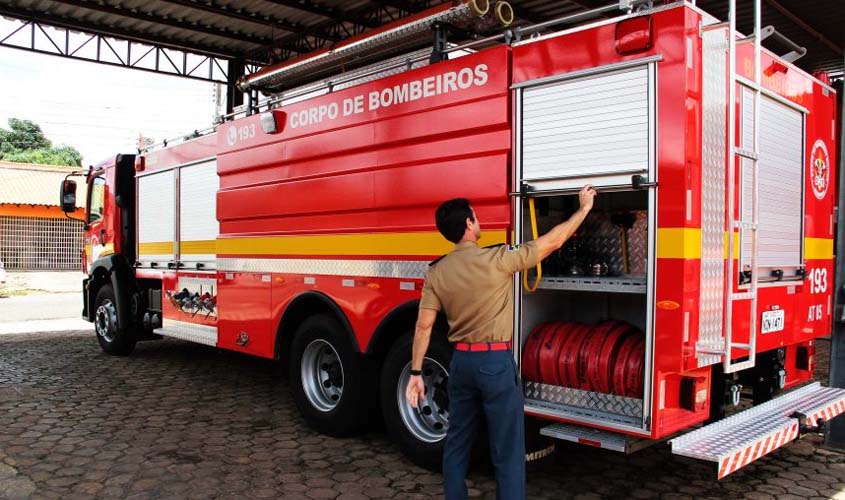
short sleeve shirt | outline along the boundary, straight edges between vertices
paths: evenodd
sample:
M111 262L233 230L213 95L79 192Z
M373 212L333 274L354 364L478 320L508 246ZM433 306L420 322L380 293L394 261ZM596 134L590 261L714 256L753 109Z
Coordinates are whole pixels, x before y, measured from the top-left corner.
M521 245L501 245L482 249L472 242L458 243L454 250L430 266L427 273L419 307L444 311L450 327L449 340L453 342L467 342L472 343L502 341L511 341L513 334L513 274L536 266L539 261L539 251L535 241Z

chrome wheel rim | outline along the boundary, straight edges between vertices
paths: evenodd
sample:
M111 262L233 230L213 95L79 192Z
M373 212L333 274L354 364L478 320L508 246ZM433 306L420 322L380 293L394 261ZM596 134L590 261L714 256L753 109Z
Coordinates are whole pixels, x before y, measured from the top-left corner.
M396 392L397 401L401 417L406 427L416 439L429 443L435 443L445 438L448 428L448 399L447 386L449 374L447 369L434 359L425 357L422 370L422 377L425 389L425 400L419 402L417 409L411 407L406 398L406 391L410 376L411 362L407 363L400 375Z
M110 343L114 341L117 322L116 308L110 299L105 299L98 308L95 315L95 328L97 335L104 339L105 341Z
M339 403L343 394L344 376L343 368L337 352L331 344L324 340L318 339L313 341L304 350L301 365L301 376L303 388L306 396L313 407L322 412L332 411Z

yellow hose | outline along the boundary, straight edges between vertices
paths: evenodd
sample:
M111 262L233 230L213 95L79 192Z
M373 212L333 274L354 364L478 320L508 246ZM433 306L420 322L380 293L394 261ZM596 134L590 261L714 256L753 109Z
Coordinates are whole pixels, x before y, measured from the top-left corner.
M523 287L528 292L535 292L539 286L542 276L542 266L540 261L536 266L537 274L533 286L529 284L527 271L523 273ZM535 241L538 237L537 220L536 216L535 203L535 198L528 198L530 219L532 232L532 237Z

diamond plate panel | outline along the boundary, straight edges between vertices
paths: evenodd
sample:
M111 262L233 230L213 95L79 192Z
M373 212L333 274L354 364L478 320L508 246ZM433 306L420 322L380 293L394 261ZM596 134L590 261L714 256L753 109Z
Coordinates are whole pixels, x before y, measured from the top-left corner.
M606 264L609 275L622 275L622 248L621 228L612 223L608 214L595 212L588 215L579 231L583 235L579 238L581 246L580 250L584 268L588 273L591 266L596 263Z
M629 417L642 418L643 400L619 396L611 394L593 392L559 386L544 384L536 382L524 381L525 398L561 405L600 411Z
M216 346L218 338L218 331L216 327L201 325L163 318L163 327L153 331L156 333L162 335L198 343L211 346Z
M699 330L697 349L720 350L724 347L723 324L725 269L724 251L725 245L726 177L726 144L725 137L727 114L727 69L726 52L728 44L725 29L714 29L703 33L703 87L702 104L703 108L701 230L701 268ZM722 356L697 352L698 366L705 366L720 362Z
M641 276L645 276L647 271L647 253L648 231L648 212L644 210L635 212L636 219L632 227L628 230L627 241L629 268L629 275Z
M423 261L361 260L321 259L259 259L237 258L219 258L217 262L217 269L221 271L240 272L305 274L337 276L383 277L388 278L412 278L423 279L429 262Z

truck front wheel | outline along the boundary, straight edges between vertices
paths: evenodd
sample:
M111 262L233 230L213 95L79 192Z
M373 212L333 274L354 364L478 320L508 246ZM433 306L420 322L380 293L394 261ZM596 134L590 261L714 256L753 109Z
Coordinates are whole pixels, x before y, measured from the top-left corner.
M448 369L452 354L451 346L439 335L433 336L422 368L422 375L425 387L425 401L421 401L417 409L412 408L406 399L405 394L410 375L413 335L411 331L395 343L386 357L382 371L380 389L382 411L388 433L403 453L415 463L430 470L440 470L442 466L442 452L448 426L448 399L447 386L449 374Z
M98 341L103 351L109 354L123 356L129 355L134 349L136 341L130 332L119 326L115 296L112 286L107 284L102 286L97 292L95 303L94 325Z
M361 429L370 408L364 396L364 387L367 379L363 361L353 349L337 321L328 316L314 316L305 320L297 330L291 347L290 380L293 398L307 424L321 433L338 437L350 435Z

